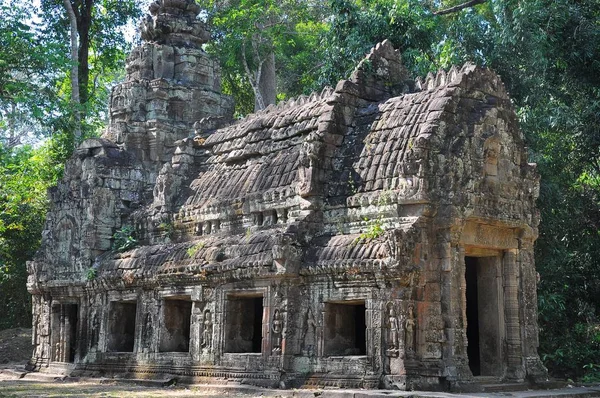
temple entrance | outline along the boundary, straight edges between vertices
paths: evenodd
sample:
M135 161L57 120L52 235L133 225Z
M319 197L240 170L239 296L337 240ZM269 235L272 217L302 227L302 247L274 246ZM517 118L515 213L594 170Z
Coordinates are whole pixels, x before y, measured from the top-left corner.
M76 357L78 319L79 317L77 304L61 304L52 306L52 360L58 362L74 362Z
M467 328L466 332L468 341L467 354L470 368L474 376L501 376L503 371L502 358L502 342L504 334L504 329L502 277L500 255L483 257L465 257L466 307Z

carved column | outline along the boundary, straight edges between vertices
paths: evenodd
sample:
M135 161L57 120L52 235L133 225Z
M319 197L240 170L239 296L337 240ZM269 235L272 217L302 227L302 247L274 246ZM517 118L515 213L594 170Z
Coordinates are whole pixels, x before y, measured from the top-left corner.
M547 371L540 359L537 350L539 346L539 331L537 319L537 273L535 269L533 242L532 240L521 240L519 254L517 260L521 275L520 301L522 310L523 328L523 348L527 377L536 380L546 380L547 376Z
M523 379L525 375L523 367L522 357L522 349L519 316L519 304L518 295L519 277L517 261L518 250L515 249L505 250L503 261L504 287L505 308L507 360L507 377L514 379Z
M68 305L61 305L61 314L62 322L61 322L63 329L64 337L62 345L62 362L69 362L70 350L72 344L71 337L71 316L67 313Z
M203 299L203 290L201 286L193 288L192 295L192 315L190 333L190 353L194 361L199 361L202 353L202 345L201 347L203 329L202 325L204 304Z

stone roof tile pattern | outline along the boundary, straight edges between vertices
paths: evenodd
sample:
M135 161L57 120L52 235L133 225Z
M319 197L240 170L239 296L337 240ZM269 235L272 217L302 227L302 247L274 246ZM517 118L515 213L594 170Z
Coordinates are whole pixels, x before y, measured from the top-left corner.
M208 136L203 146L211 151L211 156L206 160L207 171L200 174L190 185L195 194L187 200L186 205L200 205L209 200L237 198L250 194L292 185L296 179L300 153L304 137L318 128L319 118L327 112L326 99L319 96L308 102L301 105L287 107L281 110L263 112L215 132Z
M391 254L384 239L372 239L366 238L360 234L351 234L347 235L325 236L315 239L306 253L302 263L312 267L316 266L323 267L343 267L348 268L357 265L363 266L376 264L381 265L389 258Z
M117 254L112 261L108 261L103 264L103 271L116 270L138 270L146 274L168 274L184 272L195 272L203 270L215 270L224 271L244 267L250 267L271 266L273 258L271 252L274 245L274 236L269 230L241 238L234 236L216 236L192 241L173 244L166 244L140 247L123 254Z

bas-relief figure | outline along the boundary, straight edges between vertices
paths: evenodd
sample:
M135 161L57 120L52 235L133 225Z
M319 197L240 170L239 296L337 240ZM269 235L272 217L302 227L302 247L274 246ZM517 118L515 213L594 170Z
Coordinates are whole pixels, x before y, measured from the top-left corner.
M306 317L302 334L303 354L309 357L312 357L316 355L316 333L317 323L315 319L311 308L309 307L306 313Z
M142 345L144 350L150 350L152 346L152 340L154 332L153 331L153 322L151 313L146 313L144 316L143 328L142 337Z
M401 348L400 343L400 331L401 329L400 322L397 316L393 303L388 303L388 315L387 319L388 325L388 344L386 354L391 357L396 357L400 355Z
M257 385L280 386L323 385L343 387L378 388L387 380L404 380L399 389L454 387L475 384L474 374L513 380L540 380L547 376L537 354L536 282L533 249L540 217L535 205L540 180L528 156L507 91L495 72L470 64L411 79L398 51L387 41L376 45L348 78L330 89L278 103L238 121L233 119L233 100L220 92L220 66L201 49L210 38L194 0L156 0L143 24L143 41L128 58L125 81L113 88L109 124L102 137L85 140L67 163L63 179L49 192L52 204L39 252L28 266L28 289L34 297L34 352L29 368L53 367L58 360L73 360L73 372L132 374L138 371L175 374L195 368L193 379L241 378ZM62 323L73 326L73 336L90 340L70 347L97 347L95 356L53 354L56 334L49 311L54 300L74 303ZM481 366L468 354L466 303L470 296L464 287L475 280L487 310L496 314L482 321ZM111 250L113 235L127 226L134 228L137 246L119 254ZM161 312L159 302L147 307L145 297L164 297L172 311ZM111 298L108 307L93 300L101 294ZM94 266L96 277L89 281L84 271ZM67 257L54 249L58 247L69 248ZM202 312L191 303L203 301ZM485 272L499 270L492 279Z
M201 346L205 352L210 352L212 347L213 325L210 310L205 310L204 312L202 332Z
M283 322L281 318L280 311L279 309L275 309L273 317L271 324L272 338L272 353L277 354L281 353L282 349L282 340L283 326Z
M405 341L406 352L408 356L412 356L414 353L414 346L416 323L414 317L414 306L410 303L407 308L407 313L405 323L404 322L405 329L406 343Z

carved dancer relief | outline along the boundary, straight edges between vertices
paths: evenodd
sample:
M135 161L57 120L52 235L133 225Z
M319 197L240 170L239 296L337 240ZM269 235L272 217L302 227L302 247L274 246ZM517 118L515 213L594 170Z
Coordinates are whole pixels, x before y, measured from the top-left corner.
M311 357L316 355L316 332L317 324L312 311L309 307L306 317L303 330L302 337L303 350L303 355L309 356Z
M90 346L91 350L97 350L98 348L99 339L100 323L100 317L98 311L96 310L93 315L90 326L91 328L90 342Z
M282 321L279 309L275 309L272 321L272 325L271 329L272 333L272 354L280 354L282 350L281 343L282 343L283 321Z
M211 312L207 309L204 313L203 327L202 332L201 346L205 352L210 352L212 348L213 325Z
M316 190L317 178L317 169L316 171L319 155L323 145L318 134L313 132L309 134L303 143L299 161L300 161L300 166L298 169L299 184L298 189L298 193L303 197L309 196Z
M387 315L388 337L388 346L386 351L386 355L390 357L399 357L401 349L400 345L401 340L399 336L400 336L400 323L397 316L393 303L387 303Z
M148 311L144 317L142 336L142 346L144 351L150 351L152 345L153 329L152 315Z
M411 357L414 356L415 351L414 346L415 348L415 335L416 321L414 317L414 304L409 304L407 308L407 313L405 322L405 338L406 342L405 345L407 356Z

